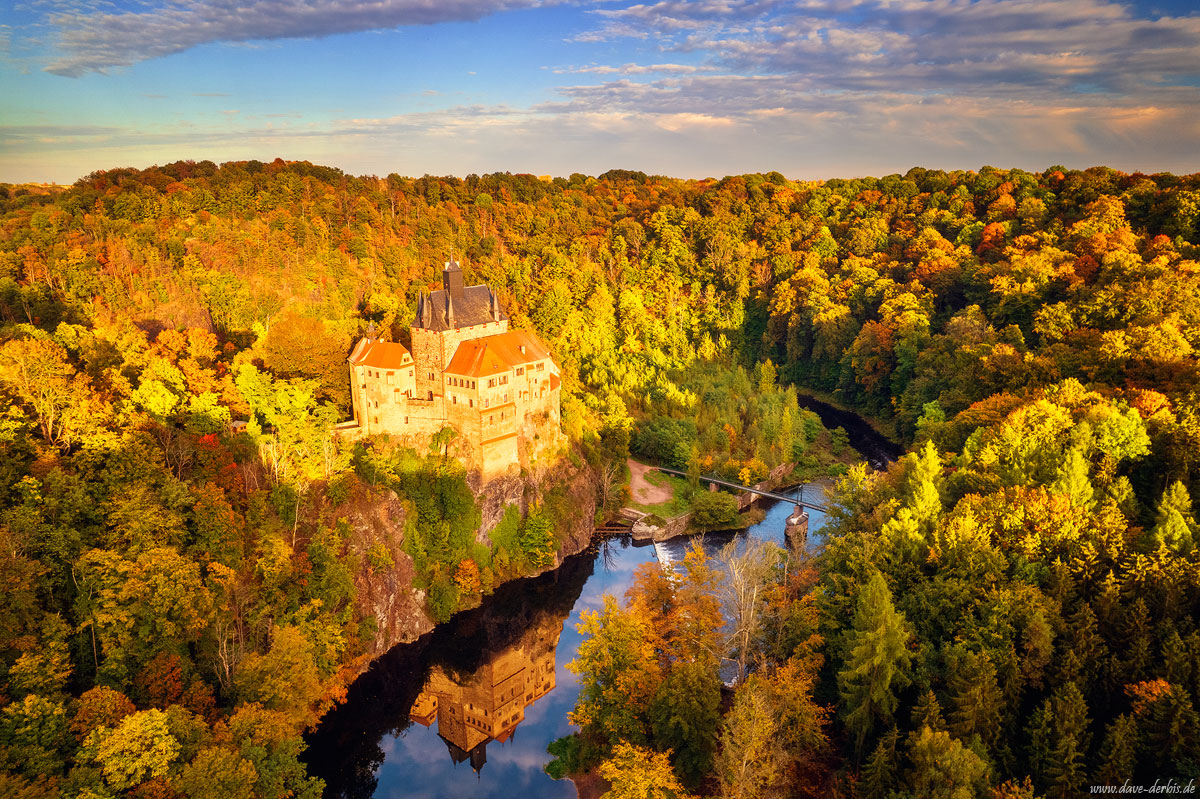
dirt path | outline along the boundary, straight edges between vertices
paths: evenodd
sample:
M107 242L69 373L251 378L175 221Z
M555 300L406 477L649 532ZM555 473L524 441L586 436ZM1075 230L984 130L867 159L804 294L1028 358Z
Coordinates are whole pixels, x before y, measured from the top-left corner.
M673 490L668 486L656 486L649 483L645 477L647 472L652 471L653 468L630 459L626 462L630 471L630 485L631 497L635 503L643 505L654 505L671 500L673 496Z

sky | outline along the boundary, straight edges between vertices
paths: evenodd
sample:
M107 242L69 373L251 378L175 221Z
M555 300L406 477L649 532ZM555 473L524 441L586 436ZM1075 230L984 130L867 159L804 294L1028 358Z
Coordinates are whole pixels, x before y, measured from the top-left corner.
M903 173L912 166L948 169L1108 165L1125 171L1200 172L1200 0L790 0L668 0L640 3L618 0L0 0L0 182L70 182L95 170L183 160L307 160L356 174L459 175L504 171L565 176L621 168L693 179L774 170L797 180Z

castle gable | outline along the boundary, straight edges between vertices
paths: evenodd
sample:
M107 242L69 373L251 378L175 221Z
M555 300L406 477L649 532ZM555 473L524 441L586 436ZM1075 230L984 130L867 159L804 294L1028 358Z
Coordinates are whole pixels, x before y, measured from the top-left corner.
M549 351L535 334L524 330L516 330L462 342L458 347L446 370L450 374L472 377L485 377L504 372L517 367L550 358Z
M407 348L398 343L373 340L369 338L362 338L354 349L348 359L350 363L356 366L363 366L382 369L396 369L412 363L412 358Z

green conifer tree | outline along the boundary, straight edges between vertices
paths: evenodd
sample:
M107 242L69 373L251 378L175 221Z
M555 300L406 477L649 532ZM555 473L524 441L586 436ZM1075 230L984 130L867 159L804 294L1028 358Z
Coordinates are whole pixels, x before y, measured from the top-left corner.
M1054 742L1053 717L1053 703L1051 697L1047 697L1031 715L1026 729L1028 765L1029 771L1037 784L1042 785L1051 758Z
M1140 744L1138 727L1134 717L1128 714L1121 714L1109 725L1099 753L1099 767L1095 775L1098 784L1120 785L1133 774L1136 764L1136 757Z
M1191 552L1194 547L1194 538L1195 522L1191 514L1192 506L1191 500L1186 488L1182 482L1176 480L1164 492L1159 504L1155 524L1150 533L1152 546L1164 545L1169 549L1179 554L1185 555Z
M1173 685L1182 687L1186 690L1192 683L1192 658L1183 639L1176 630L1172 629L1165 638L1162 645L1162 658L1165 679Z
M1051 490L1070 498L1074 505L1091 511L1095 504L1095 492L1089 476L1089 466L1079 447L1073 447L1067 453L1063 461L1058 468L1055 482L1051 486Z
M1170 690L1150 706L1149 718L1145 721L1143 729L1149 750L1154 753L1158 762L1170 762L1179 773L1193 773L1200 761L1200 717L1185 690L1178 686L1171 686Z
M895 727L882 736L863 769L857 794L864 799L886 799L897 786L898 774L898 754L896 750L899 738L899 730Z
M976 735L984 745L989 747L996 741L1000 728L1000 712L1002 700L995 667L986 652L964 652L954 658L949 678L949 688L952 705L950 716L950 732L961 740L966 741Z
M895 690L909 683L906 672L912 658L906 647L911 635L903 614L895 610L890 592L882 575L876 571L861 589L852 629L849 633L849 658L837 678L845 712L845 723L855 741L856 752L861 756L864 745L877 722L891 724L897 704Z
M939 701L932 690L928 690L920 696L911 713L911 723L914 730L918 730L925 725L936 731L947 729Z
M1088 724L1088 710L1086 702L1078 686L1073 682L1068 682L1057 690L1053 698L1053 717L1054 741L1049 762L1045 771L1048 796L1067 799L1078 794L1086 781L1085 760L1090 738L1087 732Z

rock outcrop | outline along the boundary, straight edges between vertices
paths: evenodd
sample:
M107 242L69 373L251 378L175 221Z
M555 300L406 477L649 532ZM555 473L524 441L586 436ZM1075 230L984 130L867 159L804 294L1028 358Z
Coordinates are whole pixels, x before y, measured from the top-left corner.
M501 520L507 507L516 506L524 517L529 511L530 507L544 502L550 493L560 489L565 491L571 515L554 565L542 571L557 567L565 558L584 550L589 544L595 531L596 499L596 477L594 471L582 462L577 465L567 457L562 457L549 464L544 463L537 464L517 475L511 474L498 477L486 483L481 483L476 472L467 479L481 511L482 521L476 539L482 543L489 543L488 534Z
M357 483L350 498L338 505L334 517L350 527L346 543L360 565L354 577L359 616L375 619L376 635L369 654L376 657L398 644L412 642L436 626L425 610L425 593L413 587L415 572L413 561L403 550L404 533L411 507L390 489ZM516 505L524 516L532 506L544 501L551 492L565 492L565 505L571 509L555 563L541 571L550 571L568 557L586 549L593 535L596 505L595 474L586 464L577 465L563 457L558 462L481 483L476 472L467 479L482 513L482 523L476 535L480 543L488 543L488 533L501 521L506 507Z
M410 642L434 628L434 624L425 611L425 594L412 586L415 572L412 560L402 547L409 510L393 490L358 483L353 496L338 508L338 518L349 524L350 534L347 545L361 564L354 577L359 615L364 618L375 618L376 633L371 656L382 654L396 644Z

